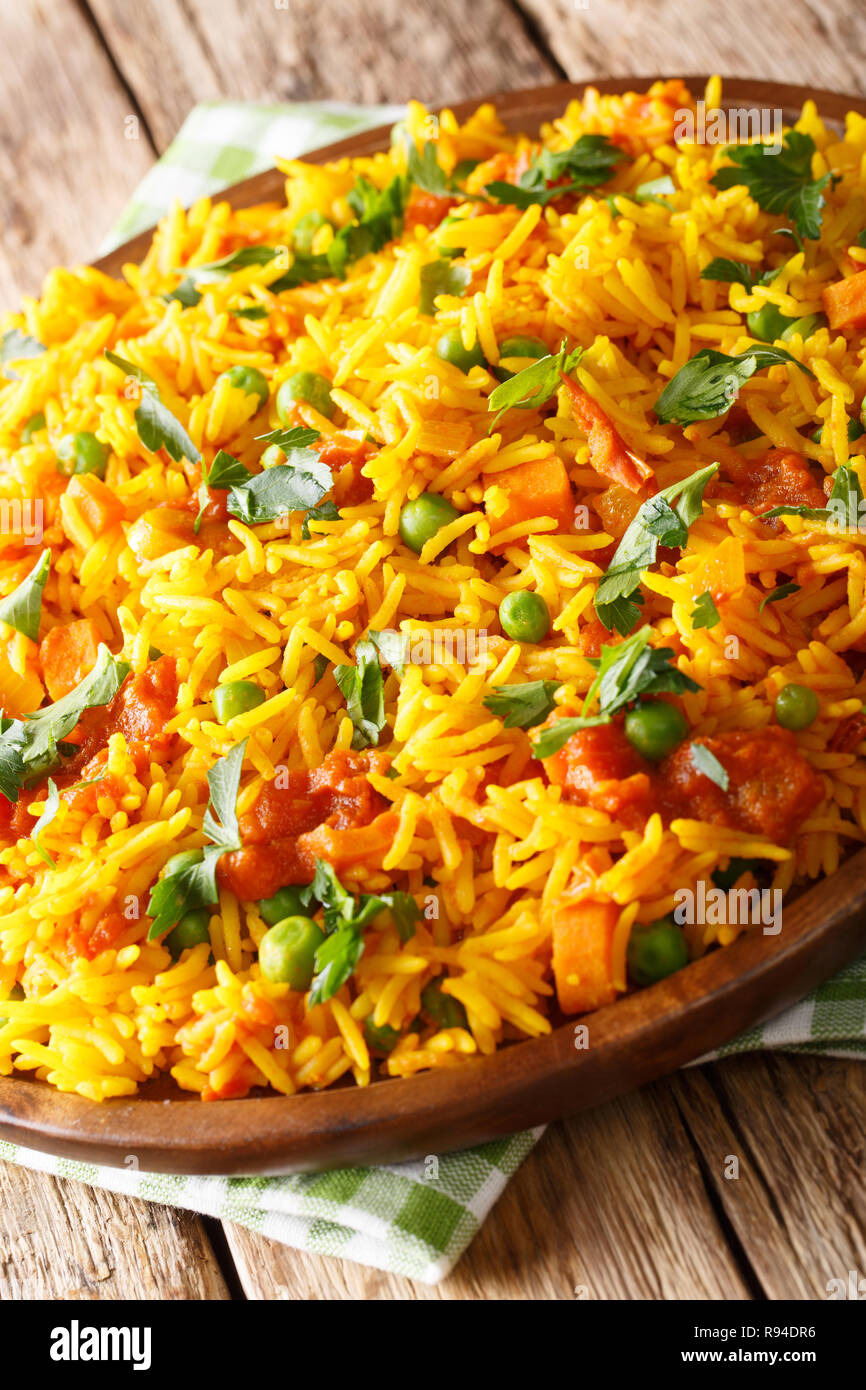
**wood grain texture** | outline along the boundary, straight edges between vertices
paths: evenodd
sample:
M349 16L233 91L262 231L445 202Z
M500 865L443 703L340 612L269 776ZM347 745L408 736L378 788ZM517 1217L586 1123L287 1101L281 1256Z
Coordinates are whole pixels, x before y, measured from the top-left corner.
M228 1299L228 1292L201 1221L190 1213L122 1197L3 1163L0 1167L0 1299L139 1299L143 1300Z
M750 1295L707 1195L690 1139L666 1082L551 1128L509 1184L494 1211L450 1277L434 1288L340 1260L302 1254L234 1226L225 1229L246 1296L256 1299L378 1299L403 1300L746 1299Z
M728 75L798 83L853 92L866 92L866 15L861 4L846 0L729 0L724 5L705 0L531 0L520 0L521 7L532 19L551 54L572 80L662 71L668 75L707 71Z
M0 5L0 52L15 59L3 63L0 133L0 228L3 232L0 259L0 308L14 307L22 292L35 292L49 266L91 259L104 234L153 160L153 151L140 124L137 139L125 138L136 127L124 124L135 111L106 54L76 0L17 0Z
M119 66L138 99L159 148L164 147L194 102L220 97L262 101L304 101L328 98L360 102L400 102L412 97L435 104L492 90L510 89L555 79L558 70L534 46L518 13L506 0L475 0L465 5L446 0L379 0L370 4L345 0L188 0L182 5L159 0L142 0L120 6L113 0L89 0Z
M866 1070L861 1062L772 1054L759 1057L730 1058L703 1071L688 1070L671 1080L671 1091L706 1165L706 1174L758 1281L770 1299L826 1299L828 1279L847 1279L848 1270L866 1271L866 1200L863 1183L866 1136ZM730 1177L730 1157L738 1159L739 1176Z

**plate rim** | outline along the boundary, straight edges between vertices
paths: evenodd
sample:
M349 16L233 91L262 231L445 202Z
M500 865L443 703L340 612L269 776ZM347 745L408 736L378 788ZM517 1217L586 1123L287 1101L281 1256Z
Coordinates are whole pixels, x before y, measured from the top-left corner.
M371 1085L203 1103L183 1092L164 1100L141 1095L98 1103L16 1074L0 1077L0 1139L63 1157L128 1168L132 1158L142 1170L187 1174L276 1174L366 1163L399 1162L495 1139L595 1105L670 1073L784 1009L866 948L866 848L851 854L834 874L807 889L787 907L782 939L750 933L654 986L565 1023L539 1039L521 1041L457 1067L374 1081ZM627 75L548 84L442 104L461 120L489 101L512 126L549 120L590 86L607 93L648 87L660 77ZM839 122L850 109L866 117L866 97L758 79L724 77L722 105L727 110L743 101L774 103L789 112L814 99L823 118ZM391 124L362 131L302 155L315 164L387 147ZM261 200L265 189L280 193L284 176L272 168L212 195L239 208ZM149 228L89 264L112 275L145 252L155 229ZM706 86L708 74L687 74L682 79L694 94ZM576 1047L575 1027L586 1028L595 1046Z

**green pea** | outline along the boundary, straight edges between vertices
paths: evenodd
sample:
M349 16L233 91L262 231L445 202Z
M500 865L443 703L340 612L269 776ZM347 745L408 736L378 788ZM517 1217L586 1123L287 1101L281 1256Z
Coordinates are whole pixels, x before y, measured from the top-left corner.
M475 366L481 366L485 364L485 359L480 344L476 341L472 348L466 349L463 344L460 328L453 328L446 331L439 339L435 346L436 355L441 359L450 363L466 374Z
M226 380L233 387L242 391L246 394L258 397L259 402L258 409L265 405L269 398L270 391L268 381L262 372L255 368L244 365L236 365L225 371L219 376L218 381Z
M288 885L281 888L270 898L259 901L259 911L262 918L268 925L272 926L286 918L304 914L305 905L302 899L302 888L294 885Z
M765 342L773 342L782 336L784 330L799 321L781 313L775 304L767 302L758 310L748 314L746 320L748 331L752 337Z
M329 225L328 220L319 210L313 210L303 215L297 222L292 230L292 249L299 254L308 255L312 252L312 245L316 234L324 225Z
M266 695L261 687L249 681L235 681L216 687L212 700L215 717L219 723L226 724L232 719L239 715L253 710L265 701Z
M310 918L299 914L284 919L272 926L262 939L259 948L259 963L263 977L273 983L287 983L293 990L306 990L310 985L314 974L316 953L325 939L324 931Z
M428 1014L439 1028L448 1028L455 1027L468 1028L468 1021L464 1005L454 997L443 993L441 980L437 978L429 982L421 992L421 1009Z
M209 926L210 914L207 909L196 909L185 914L166 937L164 943L174 959L178 959L184 950L210 941Z
M370 1049L376 1052L390 1053L396 1045L400 1038L400 1033L388 1025L376 1026L369 1017L365 1022L363 1030L365 1039Z
M7 997L7 1001L12 1001L19 1002L25 999L24 991L21 985L16 982L12 987ZM8 1018L4 1017L0 1017L0 1027L2 1027L8 1022Z
M678 707L661 700L644 703L631 710L625 717L624 730L627 739L640 754L651 761L659 761L680 744L688 730L687 721Z
M493 370L498 380L505 381L514 376L521 367L518 362L524 363L526 359L537 360L550 354L546 344L537 338L516 336L505 340L499 345L500 355L500 363ZM502 364L508 361L515 363L513 369Z
M22 440L25 444L31 442L33 434L46 428L46 419L43 412L38 412L30 417L23 427L22 434Z
M782 341L789 342L797 333L804 342L821 327L825 326L827 322L826 317L822 314L812 314L789 322L780 335Z
M419 497L404 504L400 514L399 533L404 543L416 553L420 554L425 543L437 534L442 528L455 520L460 514L450 501L441 495L433 493L422 493Z
M648 986L668 976L688 964L688 950L683 930L668 916L645 926L635 925L632 930L627 951L628 970L634 982L640 986Z
M803 730L813 723L819 712L819 701L814 691L810 688L797 683L787 683L777 695L774 707L777 721L783 728L793 731Z
M164 866L163 877L168 877L184 871L201 862L204 858L203 851L199 849L179 852L171 857Z
M550 614L544 599L534 591L519 590L507 595L500 604L499 613L500 624L504 633L513 640L529 643L539 643L546 637L550 629Z
M59 471L68 474L94 474L104 480L110 447L90 431L79 431L63 436L57 447L57 459L61 466Z
M284 381L280 387L276 399L277 414L283 424L290 423L292 408L299 403L309 404L320 414L329 419L333 417L336 408L331 396L331 383L322 374L304 370L295 373Z

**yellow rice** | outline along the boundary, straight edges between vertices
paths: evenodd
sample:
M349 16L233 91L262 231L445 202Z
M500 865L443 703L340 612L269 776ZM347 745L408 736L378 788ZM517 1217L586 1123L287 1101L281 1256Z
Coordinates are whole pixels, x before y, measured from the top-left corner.
M612 183L575 201L571 210L497 207L429 231L422 226L348 268L347 276L270 295L273 268L251 266L205 287L194 308L160 298L177 286L176 267L213 260L247 241L289 246L297 218L316 207L345 222L347 193L358 173L383 186L405 166L403 148L323 167L287 162L287 204L240 209L206 199L166 215L144 260L115 280L92 268L56 269L6 322L49 346L0 387L0 498L37 497L62 433L92 429L111 445L106 482L126 507L126 523L95 536L72 504L49 509L44 540L54 555L42 623L93 617L106 643L142 671L152 645L179 659L178 757L137 777L120 734L112 738L111 767L127 790L87 817L65 805L43 836L53 869L26 837L0 851L0 1001L19 983L26 997L2 1004L0 1073L19 1069L96 1100L128 1094L162 1071L191 1091L230 1095L260 1084L285 1094L351 1077L363 1086L380 1071L364 1040L364 1020L402 1033L383 1074L403 1077L550 1031L550 940L545 909L558 900L582 864L591 863L595 895L622 908L614 944L617 989L626 989L625 952L632 925L670 912L675 888L697 882L733 856L770 858L780 888L833 872L848 847L866 839L866 774L858 754L829 748L839 722L862 709L864 685L841 655L866 635L864 534L836 536L792 518L774 534L732 503L705 507L677 564L661 563L644 576L645 618L659 638L682 643L680 666L703 688L683 701L697 735L768 725L776 692L793 679L816 690L822 711L798 742L826 790L793 846L773 846L699 821L651 819L639 834L549 785L522 729L507 729L481 703L494 685L544 679L562 682L561 704L584 695L595 674L580 649L609 536L595 529L555 534L546 522L512 526L503 565L490 562L496 474L556 449L580 501L604 488L562 391L555 417L513 410L488 437L491 374L481 366L464 375L432 350L449 326L495 363L502 338L522 333L586 346L576 376L663 485L713 461L718 419L680 430L658 424L651 408L666 380L703 346L736 353L749 345L743 315L767 300L794 317L815 312L845 253L866 267L856 236L866 220L866 121L853 113L840 137L808 102L796 126L816 141L816 176L832 166L845 177L829 195L816 254L792 253L781 276L755 292L698 278L713 255L761 264L780 218L761 211L742 186L720 193L710 185L722 147L667 143L620 165ZM489 630L485 670L441 662L386 676L385 696L395 776L371 779L400 820L384 869L346 877L355 892L400 888L438 906L407 943L377 921L352 981L319 1007L260 976L256 952L266 928L257 908L224 891L210 921L210 941L173 960L163 945L149 941L141 904L170 854L201 845L207 769L243 737L250 738L238 810L246 810L279 766L315 768L330 750L349 748L353 730L331 672L315 685L314 661L351 662L354 645L371 628ZM338 426L304 406L303 419L326 435L348 429L371 435L377 448L364 470L376 494L302 538L299 512L287 527L231 524L232 554L154 545L158 504L188 497L190 471L142 449L121 374L102 354L110 347L151 374L197 446L216 445L253 464L261 454L255 437L278 425L272 401L282 380L302 368L333 379ZM866 366L857 343L824 329L789 346L815 377L781 366L753 377L739 397L760 436L746 449L798 448L825 474L849 461L866 487L866 456L846 438L847 415L866 392ZM484 106L461 128L446 111L436 127L415 103L406 123L419 142L434 132L443 166L524 148ZM744 542L748 581L717 628L694 629L690 615L716 549L730 536ZM415 556L397 538L401 505L425 490L448 493L462 517ZM497 606L509 591L535 587L551 608L554 641L525 647L498 634ZM466 296L442 296L434 319L418 313L419 273L443 245L459 249L473 273ZM590 93L543 133L553 149L619 126L622 100ZM424 1035L415 1026L422 987L437 975L465 1009L469 1026ZM90 960L74 957L69 932L126 903L130 923L119 943ZM267 700L224 728L212 713L216 684L254 678ZM33 643L2 627L0 694L33 671ZM666 174L675 180L674 210L622 200L615 218L605 198ZM218 378L236 363L260 368L272 387L266 411ZM809 571L795 597L757 612L776 576ZM688 928L692 956L733 939L739 926ZM0 549L0 595L21 581L21 564ZM228 310L242 301L266 307L267 319L234 318ZM48 432L24 444L21 429L40 410ZM492 763L505 770L496 783L483 780Z

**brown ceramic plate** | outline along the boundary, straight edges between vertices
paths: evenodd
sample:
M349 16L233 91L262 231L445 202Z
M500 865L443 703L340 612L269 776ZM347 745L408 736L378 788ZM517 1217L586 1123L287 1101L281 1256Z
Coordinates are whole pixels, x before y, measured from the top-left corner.
M183 1173L270 1173L412 1159L495 1138L586 1108L673 1071L786 1007L866 948L866 849L850 857L834 877L809 889L786 908L780 935L751 935L709 955L662 982L586 1017L588 1046L576 1046L574 1023L564 1023L543 1039L518 1043L457 1068L375 1083L364 1089L348 1086L286 1098L270 1096L202 1104L162 1081L146 1087L138 1098L97 1104L21 1077L0 1078L0 1138L70 1157L124 1167L133 1156L141 1169ZM866 115L866 100L781 84L735 81L726 83L724 107L779 107L790 120L807 98L814 98L824 118L841 123L848 109ZM492 98L510 129L533 130L556 115L583 86L560 84ZM282 197L283 178L275 169L237 184L225 195L236 207ZM317 162L375 151L388 145L389 127L348 138L306 157ZM144 233L95 264L111 273L144 254L152 234ZM601 91L643 90L654 78L627 78L596 82ZM452 108L462 120L479 104L475 99ZM701 95L706 78L687 78L693 93Z

